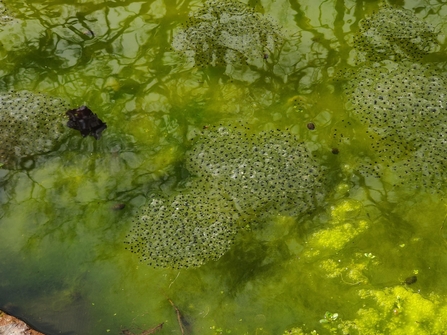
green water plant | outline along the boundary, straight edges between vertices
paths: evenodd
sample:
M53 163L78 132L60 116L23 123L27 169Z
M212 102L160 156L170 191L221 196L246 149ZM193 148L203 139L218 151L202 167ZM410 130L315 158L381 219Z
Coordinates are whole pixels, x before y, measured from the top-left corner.
M372 253L367 253L353 252L349 254L349 259L341 262L341 253L352 244L356 239L361 239L364 234L370 230L371 225L365 217L363 205L358 201L351 199L345 199L330 207L329 218L325 227L316 231L308 237L306 247L300 256L305 260L311 262L318 262L318 271L321 272L323 277L333 279L338 278L342 283L350 285L367 284L368 280L367 273L370 268L378 265L377 261Z
M66 103L61 99L38 93L34 93L26 91L10 91L9 93L0 93L0 127L2 130L0 133L0 141L2 145L0 148L0 162L7 166L12 166L16 160L25 157L45 153L53 149L66 132L65 122L66 123L64 114L67 108Z
M276 51L283 44L283 37L280 29L275 23L256 12L250 7L238 1L232 0L208 0L201 8L191 13L188 20L174 37L172 45L175 50L183 54L193 61L196 66L238 64L262 64L264 58Z
M339 316L338 313L332 313L327 311L324 315L324 318L319 320L319 322L323 324L325 323L329 323L333 322L337 320Z
M127 241L129 249L140 256L141 260L151 266L181 268L201 266L210 260L217 260L229 249L239 229L248 222L253 222L274 214L296 215L311 211L324 196L327 191L324 180L323 168L319 165L304 144L292 135L278 130L248 135L247 130L228 127L217 127L208 129L198 136L185 158L185 167L191 175L184 189L178 193L167 197L153 196L146 205L141 208L134 218L134 224Z
M360 28L354 40L354 45L360 53L361 59L376 61L388 59L398 61L404 59L409 59L418 60L424 55L434 50L437 43L437 33L433 26L417 17L414 12L409 10L383 5L379 11L370 16L363 19L360 24Z

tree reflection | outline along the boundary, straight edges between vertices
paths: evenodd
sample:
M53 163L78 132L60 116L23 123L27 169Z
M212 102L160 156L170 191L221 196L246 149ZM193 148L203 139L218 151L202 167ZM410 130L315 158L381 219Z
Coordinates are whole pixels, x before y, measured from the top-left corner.
M172 41L189 14L201 6L201 2L184 0L134 1L73 1L63 0L48 2L33 0L18 4L9 2L18 20L0 28L0 87L2 91L19 90L40 91L70 101L71 108L87 104L109 126L100 141L72 136L64 141L56 151L36 157L39 164L23 163L20 170L2 172L0 182L0 249L6 256L0 260L2 275L14 267L4 265L10 255L25 254L22 265L38 264L33 269L42 271L42 278L36 279L34 273L26 272L28 284L35 279L40 289L45 287L44 276L60 279L58 275L86 280L86 296L102 297L107 293L111 298L101 307L113 321L112 307L120 306L139 315L151 308L139 301L162 301L155 282L165 274L136 269L138 265L126 256L122 243L128 228L127 216L143 204L147 195L156 191L168 193L186 178L182 157L190 144L191 134L210 125L241 121L254 131L286 128L313 147L326 150L334 170L346 179L346 191L336 190L331 202L347 196L380 198L380 202L368 202L369 206L393 205L380 182L372 185L348 169L364 156L345 156L353 144L343 136L345 147L338 147L340 133L353 135L360 130L345 109L340 82L336 80L339 70L355 66L353 37L359 29L359 21L378 8L378 2L345 0L315 2L311 0L245 1L257 11L270 16L285 30L285 41L277 53L260 54L259 64L234 64L212 67L196 67L184 61L172 48ZM183 295L182 288L191 287L193 294L181 301L187 306L196 304L196 296L219 297L208 301L209 319L195 318L198 323L216 319L229 329L234 327L226 313L249 315L258 311L258 306L244 306L244 311L238 310L233 298L252 302L253 294L249 286L265 284L272 296L280 292L281 302L265 302L262 293L258 298L268 308L284 311L286 304L290 314L280 320L270 320L269 332L297 322L296 315L304 315L302 321L311 326L313 317L327 306L308 297L292 301L289 292L299 295L301 291L322 292L317 283L331 281L314 268L321 258L316 254L311 262L292 263L307 269L298 276L287 272L292 288L281 278L295 255L282 239L268 243L269 249L261 239L247 248L244 241L237 244L237 250L225 256L214 273L213 266L183 275L187 286L179 286L178 295ZM417 2L407 0L404 4L422 19L431 21L439 30L444 30L446 4L433 0ZM442 40L438 53L426 58L425 62L435 61L441 72L445 71L445 44ZM390 224L385 220L378 240L365 233L363 247L376 246L375 242L386 238ZM216 294L220 289L213 281L216 273L225 278L234 297ZM66 278L65 284L49 291L52 298L77 285ZM413 255L409 251L386 264L410 263ZM124 285L128 291L119 295L103 287L107 281L118 292ZM194 275L207 282L208 291L197 286ZM304 221L296 235L305 236L309 229ZM127 312L118 322L129 323L133 316ZM415 226L399 237L406 238L419 228ZM322 213L315 230L327 223ZM111 210L116 203L127 205L120 211ZM252 326L247 324L242 332L254 333ZM94 270L94 275L82 277L79 273ZM331 155L335 143L340 151L340 155ZM25 280L16 282L8 285L20 288ZM273 275L256 279L265 270ZM316 126L311 132L306 126L309 122ZM345 291L346 297L352 298L352 290ZM252 273L242 273L246 268L253 268ZM327 287L338 289L333 281ZM434 213L429 221L437 222ZM167 311L172 314L172 308L167 304ZM381 213L375 220L383 220ZM66 296L77 296L75 291ZM382 260L387 262L385 251Z

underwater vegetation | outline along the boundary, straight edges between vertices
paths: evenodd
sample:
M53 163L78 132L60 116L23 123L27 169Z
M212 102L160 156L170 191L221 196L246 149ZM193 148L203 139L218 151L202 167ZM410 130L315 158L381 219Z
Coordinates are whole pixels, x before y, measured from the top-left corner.
M399 335L414 334L428 335L435 334L444 334L447 330L447 302L445 298L434 294L426 297L403 286L396 286L386 288L382 290L366 289L359 290L359 298L364 301L368 301L368 307L359 308L356 318L350 319L344 319L336 313L332 313L326 312L325 318L319 321L324 325L325 331L321 332L313 331L309 332L297 327L285 331L283 335L302 335L309 334L313 335L324 334L360 334L365 335L381 333L386 333Z
M64 112L67 108L66 102L60 99L42 94L25 91L11 92L0 94L0 126L2 130L0 133L0 141L2 145L0 149L0 163L7 167L19 158L50 152L66 133L65 120Z
M354 41L354 45L360 53L359 58L364 58L370 61L378 61L388 59L398 61L404 59L409 59L418 60L424 55L432 51L437 44L437 33L432 25L418 18L412 11L383 5L378 12L369 17L363 19L360 24L360 30Z
M274 23L260 14L255 12L252 8L238 1L230 0L219 1L209 0L197 11L190 13L190 17L181 30L174 37L172 45L175 50L185 55L188 59L193 60L196 66L204 66L209 65L214 66L232 64L246 64L261 65L265 56L278 50L284 41L280 28Z
M277 214L288 215L302 214L311 211L324 197L327 191L325 186L323 169L316 161L305 145L292 135L278 130L258 133L250 135L236 128L224 127L206 129L202 135L197 137L185 157L185 167L191 175L190 180L179 194L166 198L154 198L138 212L134 220L134 225L127 242L131 251L138 254L143 262L156 267L168 267L179 268L199 266L210 260L217 260L229 249L239 229L250 219L249 223L255 223L265 217Z
M345 308L343 303L337 304L339 309L321 311L320 327L310 328L306 325L292 327L282 333L286 335L293 334L297 335L340 334L443 334L447 329L447 300L445 294L438 294L434 292L424 292L424 286L412 287L417 284L417 270L413 270L413 275L400 282L396 280L378 286L373 283L375 270L380 269L386 262L384 258L391 256L377 248L374 253L368 252L360 252L359 248L355 247L349 251L349 245L356 245L361 239L371 239L371 230L377 230L380 223L376 221L373 225L361 202L350 199L344 199L335 205L331 206L329 213L329 220L324 228L316 231L308 237L306 249L300 256L310 269L314 263L321 275L320 280L339 281L348 290L352 290L351 300L357 307L352 310ZM328 297L333 294L328 291ZM400 248L407 248L403 244Z

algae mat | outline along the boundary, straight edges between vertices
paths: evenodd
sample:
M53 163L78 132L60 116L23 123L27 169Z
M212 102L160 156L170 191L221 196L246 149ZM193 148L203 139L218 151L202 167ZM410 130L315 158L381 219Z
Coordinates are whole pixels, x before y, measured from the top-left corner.
M61 1L5 1L0 2L0 118L3 162L0 171L0 308L47 334L401 334L439 334L447 332L446 250L446 140L447 90L445 38L447 5L439 1L270 1ZM73 110L85 104L108 125L99 140L64 127L64 108Z

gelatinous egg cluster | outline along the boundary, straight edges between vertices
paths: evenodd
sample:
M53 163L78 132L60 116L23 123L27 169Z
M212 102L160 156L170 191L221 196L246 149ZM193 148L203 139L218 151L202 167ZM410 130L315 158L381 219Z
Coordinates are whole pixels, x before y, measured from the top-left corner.
M13 21L13 18L10 12L3 2L4 1L0 0L0 26L9 22Z
M377 154L376 160L370 162L366 170L380 175L387 166L397 172L402 182L411 182L420 187L426 187L432 189L439 189L447 176L447 121L447 84L444 78L435 74L432 70L419 64L406 62L398 63L387 63L366 67L357 73L346 88L347 97L352 110L361 121L368 126L368 134L372 141L372 148Z
M206 179L211 183L213 188L217 189L231 199L240 213L251 215L261 215L265 209L288 215L293 215L305 212L313 208L314 204L322 194L322 169L316 162L303 143L292 135L278 130L274 130L257 134L248 134L235 128L219 127L215 130L205 132L202 137L186 155L186 168L192 174Z
M6 166L13 163L16 159L23 157L44 153L52 150L57 142L61 137L65 130L65 112L67 108L65 102L60 99L41 94L37 94L26 91L0 93L0 141L1 145L0 150L0 162Z
M398 61L404 59L411 59L415 60L419 59L428 52L432 51L437 42L435 29L429 24L418 18L412 11L404 9L399 9L388 6L383 6L378 12L373 15L362 20L360 26L360 30L355 39L354 44L358 51L360 51L367 60L378 61L388 59Z
M209 185L198 182L194 183L194 188L171 197L165 198L153 198L147 205L140 209L134 222L135 223L128 240L130 251L139 254L141 261L155 267L167 267L178 268L197 267L210 260L216 260L229 249L239 228L236 222L238 216L229 200L209 189Z
M191 175L187 188L175 195L168 197L155 197L137 213L132 230L128 237L128 249L140 255L142 261L154 267L182 268L200 266L208 261L220 258L230 247L241 225L249 220L255 221L267 216L276 214L295 215L311 211L324 196L326 192L323 169L315 160L302 142L298 141L294 136L280 131L272 131L249 135L246 131L230 127L207 128L196 140L186 155L185 166Z
M283 42L281 31L278 26L243 3L232 0L209 0L198 11L190 13L189 19L183 26L181 31L175 35L172 45L174 49L194 61L195 66L237 64L254 64L261 63L267 54L274 52Z

